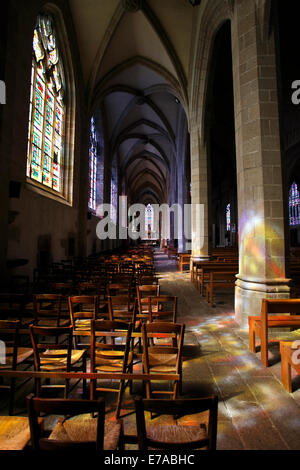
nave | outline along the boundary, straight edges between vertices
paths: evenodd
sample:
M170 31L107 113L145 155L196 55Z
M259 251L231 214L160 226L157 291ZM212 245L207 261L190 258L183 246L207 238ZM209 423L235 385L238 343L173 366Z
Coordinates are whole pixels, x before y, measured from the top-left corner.
M300 398L299 376L293 376L294 394L287 393L281 382L280 359L277 337L279 333L273 332L271 337L272 345L269 354L271 365L267 369L260 361L259 352L255 355L249 350L248 341L249 334L247 329L242 329L235 321L233 306L233 292L221 291L216 298L216 304L213 309L200 295L191 282L189 271L179 272L173 260L157 248L154 255L154 260L162 295L176 295L178 299L178 311L177 322L184 322L186 326L183 353L183 384L182 397L187 398L196 398L214 395L219 396L218 413L217 450L295 450L299 449L300 423L296 416L299 412ZM121 418L124 424L124 435L129 436L136 436L136 420L133 397L143 392L140 382L135 381L132 396L127 387L122 400ZM25 398L32 390L32 381L16 393L15 416L27 416ZM115 394L106 393L105 400L108 421L115 422ZM207 412L181 418L184 424L207 423ZM55 416L45 418L45 428L53 428L57 420ZM80 398L82 391L81 383L70 394L70 398ZM165 416L149 420L152 425L169 422ZM130 442L130 438L125 446L125 450L137 450L137 445ZM4 416L8 413L8 400L1 409L0 414ZM134 366L136 374L141 371L141 363ZM284 334L280 332L280 339L284 339Z

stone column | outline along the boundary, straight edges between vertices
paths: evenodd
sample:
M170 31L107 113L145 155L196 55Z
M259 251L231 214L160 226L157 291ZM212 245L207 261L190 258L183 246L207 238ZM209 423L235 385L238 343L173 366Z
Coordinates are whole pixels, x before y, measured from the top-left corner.
M237 0L232 23L232 44L235 114L237 167L238 208L239 224L239 273L237 277L235 296L236 321L246 328L248 316L260 314L261 300L265 298L289 298L288 281L285 277L285 258L282 177L277 90L274 35L268 33L268 29L264 22L263 12L265 3L263 0Z
M209 228L208 215L208 185L207 162L207 154L206 147L200 145L198 128L196 126L191 129L191 172L192 194L191 200L192 206L192 253L191 260L210 258ZM197 222L199 216L201 216L200 225ZM199 209L199 205L202 205L201 215Z
M177 122L176 136L176 140L177 180L177 199L178 209L177 226L178 252L184 252L186 249L185 245L184 224L184 204L185 200L184 193L186 188L185 173L186 150L187 132L187 124L185 112L182 107L179 118Z

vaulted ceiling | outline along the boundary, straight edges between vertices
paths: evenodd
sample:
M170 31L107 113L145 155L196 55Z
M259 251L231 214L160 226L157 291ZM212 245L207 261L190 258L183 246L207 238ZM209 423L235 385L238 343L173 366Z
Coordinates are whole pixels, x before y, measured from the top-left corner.
M184 154L179 156L178 143L179 128L187 123L184 109L187 105L186 74L188 67L188 54L191 37L191 21L193 10L188 0L178 0L175 9L171 7L173 1L160 2L153 0L142 2L142 8L132 11L128 5L134 6L140 2L119 2L115 0L91 0L83 2L76 0L70 0L77 35L80 49L91 113L100 108L105 116L105 126L111 162L118 162L122 183L131 202L168 202L170 198L170 190L179 158L185 158Z

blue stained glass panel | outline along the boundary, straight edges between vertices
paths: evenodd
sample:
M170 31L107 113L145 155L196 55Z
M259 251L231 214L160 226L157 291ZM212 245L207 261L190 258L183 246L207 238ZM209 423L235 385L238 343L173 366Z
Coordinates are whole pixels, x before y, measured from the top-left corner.
M291 186L289 194L289 220L290 226L292 226L299 225L300 221L300 198L297 184L294 182Z
M34 145L32 147L32 162L33 162L38 165L41 165L41 158L42 152L41 154L41 149L40 149Z
M32 140L34 145L41 149L42 145L42 133L35 127L33 127L33 131Z

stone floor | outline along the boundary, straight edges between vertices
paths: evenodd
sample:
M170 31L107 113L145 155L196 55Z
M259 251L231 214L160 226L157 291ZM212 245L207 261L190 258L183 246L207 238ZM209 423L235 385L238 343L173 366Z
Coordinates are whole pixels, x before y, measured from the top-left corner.
M167 260L166 256L157 254L157 269L162 273L160 282L163 292L175 295L179 297L178 320L186 323L185 345L199 345L199 351L196 356L184 362L183 375L183 394L189 396L203 396L213 393L219 395L218 434L217 449L222 450L282 450L287 449L300 450L300 387L291 394L285 391L280 381L280 357L278 353L278 344L274 344L270 357L273 365L266 369L259 360L259 352L255 355L248 350L248 330L241 330L235 321L233 305L234 301L233 295L225 292L216 296L216 308L211 308L190 282L190 274L180 274L172 262ZM295 388L300 384L296 377L293 384Z
M179 273L174 263L161 253L156 253L156 262L162 293L178 296L178 321L186 323L183 371L183 395L187 397L202 397L217 393L219 400L217 449L225 450L300 450L300 377L294 377L294 391L291 395L283 388L280 378L280 357L278 353L278 345L274 342L270 357L273 365L266 369L259 360L259 352L255 355L248 350L248 331L242 329L235 323L233 305L233 294L226 292L217 294L215 308L211 308L201 296L191 283L189 273ZM126 391L123 403L122 413L126 434L135 434L135 419L132 396ZM26 414L24 397L31 391L32 385L27 385L27 390L20 391L17 398L17 415ZM113 419L114 401L108 396L116 394L107 394L106 402L109 409L108 418ZM7 414L7 404L0 394L0 415ZM134 385L134 394L141 394L141 385L137 381ZM135 445L127 448L134 449ZM79 389L72 396L76 396Z

